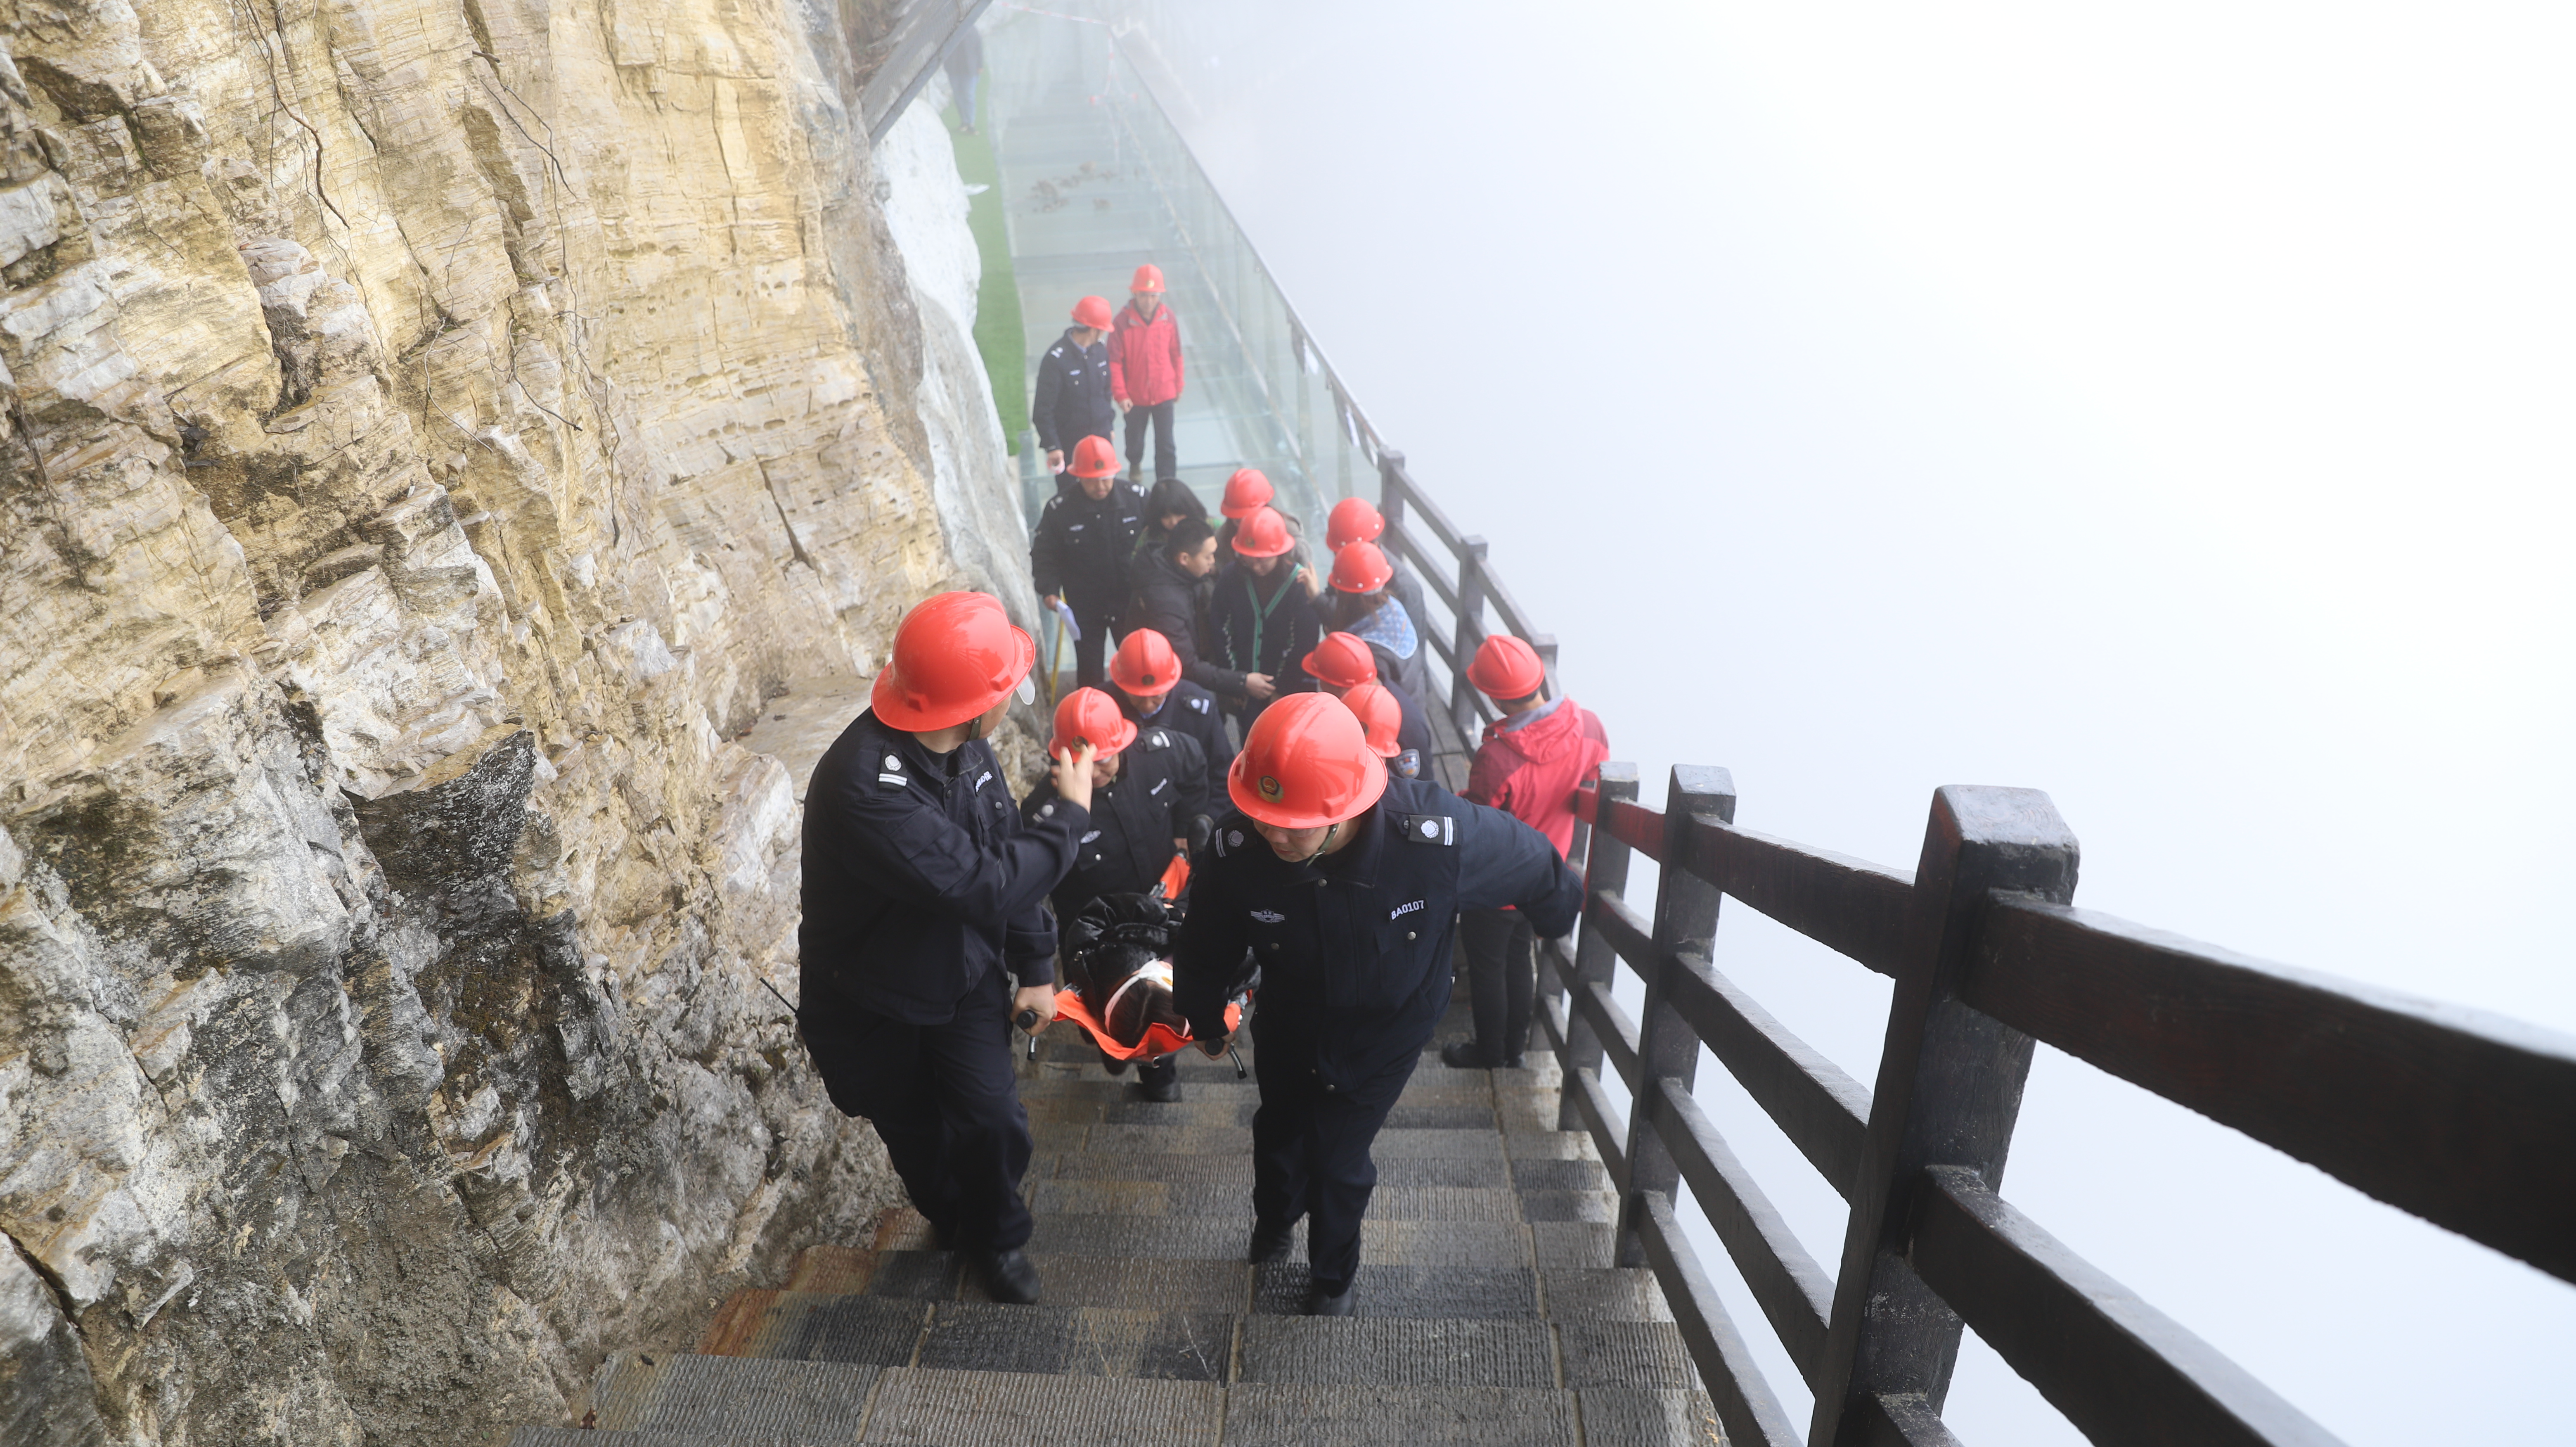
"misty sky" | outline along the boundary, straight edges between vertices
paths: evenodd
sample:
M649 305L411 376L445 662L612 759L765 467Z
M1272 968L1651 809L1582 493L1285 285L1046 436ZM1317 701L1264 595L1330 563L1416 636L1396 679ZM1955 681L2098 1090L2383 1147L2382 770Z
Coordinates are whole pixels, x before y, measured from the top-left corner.
M2576 857L2576 567L2570 567L2576 388L2576 12L2550 5L1752 6L1649 0L1619 32L1582 6L1405 0L1147 5L1198 109L1183 118L1206 165L1364 406L1563 646L1563 677L1659 793L1672 762L1730 766L1745 826L1911 868L1933 787L1957 781L2045 788L2084 843L2078 903L2285 961L2576 1030L2576 955L2560 922ZM2371 1202L2272 1152L2042 1049L2005 1192L2053 1232L2357 1444L2536 1439L2561 1421L2576 1290ZM1883 983L1729 905L1718 963L1864 1083L1875 1077ZM1828 1270L1839 1256L1841 1203L1711 1065L1700 1094ZM1969 1444L2057 1443L2075 1434L1994 1357L1971 1345L1948 1417ZM1802 1423L1807 1399L1711 1241L1702 1247Z

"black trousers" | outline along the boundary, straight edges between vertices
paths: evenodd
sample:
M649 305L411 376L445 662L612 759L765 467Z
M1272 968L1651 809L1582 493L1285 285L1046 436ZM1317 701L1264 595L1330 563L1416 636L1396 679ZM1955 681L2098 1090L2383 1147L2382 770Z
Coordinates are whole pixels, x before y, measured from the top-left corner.
M1369 1151L1419 1058L1410 1053L1402 1066L1358 1091L1328 1091L1313 1072L1311 1042L1302 1048L1256 1020L1254 1065L1261 1099L1253 1123L1255 1215L1261 1225L1287 1225L1307 1216L1310 1284L1331 1295L1348 1288L1359 1264L1362 1222L1378 1176Z
M1180 1058L1177 1054L1165 1056L1158 1060L1135 1066L1138 1082L1148 1086L1169 1083L1177 1079L1177 1066ZM1114 1074L1125 1067L1104 1051L1101 1056L1104 1069Z
M867 1118L878 1132L915 1208L961 1247L1003 1250L1023 1247L1034 1228L1020 1188L1034 1149L1026 1113L1017 1097L1012 1058L1009 979L997 967L959 1005L955 1018L942 1025L911 1025L851 1004L821 980L808 981L799 1028L834 1105L846 1116Z
M1124 593L1116 590L1096 592L1068 585L1062 595L1074 613L1082 635L1074 644L1078 680L1081 686L1102 687L1106 678L1105 661L1112 642L1112 633L1120 627L1126 598Z
M1169 400L1151 405L1132 405L1125 414L1125 453L1130 477L1141 482L1146 433L1150 422L1155 436L1155 480L1177 480L1179 467L1173 430L1175 402Z
M1536 977L1535 938L1526 918L1514 910L1463 910L1459 917L1461 940L1468 964L1472 1014L1478 1051L1489 1061L1498 1063L1525 1054L1534 1017Z

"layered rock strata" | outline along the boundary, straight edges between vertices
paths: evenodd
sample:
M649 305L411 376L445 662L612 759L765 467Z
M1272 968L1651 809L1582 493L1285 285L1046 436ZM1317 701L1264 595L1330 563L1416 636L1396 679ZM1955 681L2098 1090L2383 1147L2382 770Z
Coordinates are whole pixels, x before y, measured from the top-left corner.
M970 343L974 256L934 118L907 117L901 176L879 171L852 113L867 15L765 0L0 0L0 1117L0 1437L11 1443L471 1443L504 1422L549 1419L609 1345L682 1338L721 1291L867 1219L893 1196L873 1134L829 1109L765 980L793 996L798 762L744 746L779 694L872 671L904 606L941 586L987 586L1029 616L1012 484Z

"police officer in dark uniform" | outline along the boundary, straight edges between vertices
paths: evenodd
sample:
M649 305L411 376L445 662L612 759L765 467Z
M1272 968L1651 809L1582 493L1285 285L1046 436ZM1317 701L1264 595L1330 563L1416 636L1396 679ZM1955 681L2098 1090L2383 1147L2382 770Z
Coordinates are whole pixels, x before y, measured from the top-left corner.
M1134 626L1124 635L1109 665L1111 690L1128 716L1144 727L1165 727L1196 739L1206 760L1211 789L1219 783L1236 752L1215 695L1185 678L1186 664L1161 632L1149 626Z
M1398 709L1397 752L1389 758L1388 769L1400 778L1421 778L1432 751L1432 735L1424 712L1409 692L1394 681L1394 661L1385 651L1349 632L1331 632L1300 663L1321 692L1345 698L1352 689L1373 684L1383 689Z
M1075 445L1072 468L1042 510L1032 537L1032 578L1051 609L1061 599L1070 604L1080 631L1076 644L1078 678L1083 686L1097 687L1102 680L1102 661L1109 634L1124 627L1122 620L1128 598L1127 564L1143 523L1143 496L1137 489L1116 479L1117 454L1107 439L1086 437Z
M1254 1122L1255 1182L1251 1259L1258 1264L1283 1257L1296 1219L1309 1215L1310 1315L1351 1314L1363 1216L1377 1175L1368 1149L1421 1057L1450 996L1452 935L1458 909L1516 907L1545 938L1570 932L1580 913L1582 886L1546 837L1502 812L1464 802L1431 783L1390 778L1348 707L1319 693L1285 696L1258 719L1228 775L1232 803L1193 876L1191 908L1175 953L1175 999L1207 1054L1225 1051L1224 1002L1252 959L1262 971L1254 1036L1261 1103Z
M1090 819L1094 766L1087 748L1056 761L1053 814L1024 825L987 736L1017 693L1026 702L1036 647L987 594L952 592L928 599L904 618L870 703L816 765L806 800L802 887L800 1032L836 1108L873 1123L910 1197L944 1244L966 1249L996 1301L1035 1302L1040 1283L1023 1250L1033 1224L1019 1189L1033 1150L1026 1114L1017 1097L1009 1037L1015 1014L1034 1012L1040 1025L1054 1014L1054 927L1042 903L1070 869Z
M1086 435L1109 440L1116 414L1111 388L1106 337L1114 318L1109 304L1103 297L1083 297L1072 310L1074 324L1040 359L1030 417L1050 474L1062 477L1067 456Z
M1196 741L1166 727L1139 729L1107 694L1095 689L1077 689L1058 704L1050 753L1069 752L1086 741L1099 752L1089 830L1079 840L1073 870L1051 895L1057 920L1070 920L1101 895L1151 892L1177 855L1183 855L1209 828L1206 766ZM1181 1098L1175 1059L1169 1057L1141 1069L1138 1080L1148 1100L1173 1103ZM1024 818L1035 824L1051 819L1060 807L1053 785L1041 784L1022 804ZM1127 1061L1103 1060L1112 1075L1123 1073Z

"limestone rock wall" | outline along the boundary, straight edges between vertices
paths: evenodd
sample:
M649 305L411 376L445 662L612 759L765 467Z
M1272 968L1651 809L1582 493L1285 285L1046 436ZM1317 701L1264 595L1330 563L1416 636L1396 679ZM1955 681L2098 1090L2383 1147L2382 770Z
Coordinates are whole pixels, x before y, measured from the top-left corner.
M939 223L940 162L908 117L901 246L853 113L867 7L749 0L0 0L0 1140L0 1438L12 1443L464 1443L555 1414L607 1345L685 1340L718 1293L817 1239L845 1239L894 1196L872 1133L831 1111L763 979L793 994L798 786L789 763L742 744L767 701L800 680L870 673L903 607L941 586L988 586L1030 617L1015 494L971 349L972 239Z

